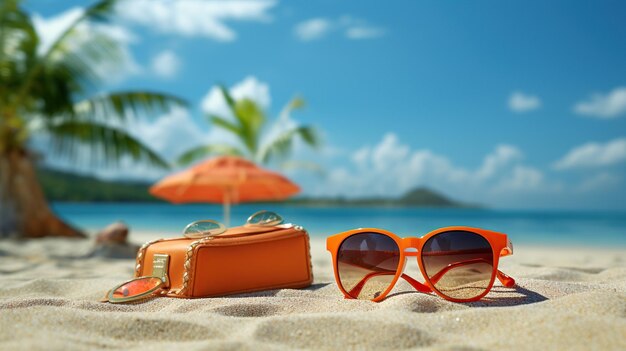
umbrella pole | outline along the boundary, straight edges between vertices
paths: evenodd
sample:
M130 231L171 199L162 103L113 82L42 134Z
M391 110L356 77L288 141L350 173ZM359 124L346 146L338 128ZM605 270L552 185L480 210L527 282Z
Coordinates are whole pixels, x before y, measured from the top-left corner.
M224 219L224 225L228 228L230 224L230 217L231 197L231 193L230 189L225 192L223 207Z

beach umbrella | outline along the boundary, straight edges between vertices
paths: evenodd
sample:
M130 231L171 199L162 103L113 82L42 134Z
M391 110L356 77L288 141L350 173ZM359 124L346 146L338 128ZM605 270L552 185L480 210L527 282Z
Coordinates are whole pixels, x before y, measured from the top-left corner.
M240 157L230 156L222 156L205 161L178 173L168 176L157 183L150 188L150 194L176 204L185 203L223 203L225 225L228 225L230 218L230 205L245 202L283 200L299 192L300 188L281 174L261 168L252 162Z

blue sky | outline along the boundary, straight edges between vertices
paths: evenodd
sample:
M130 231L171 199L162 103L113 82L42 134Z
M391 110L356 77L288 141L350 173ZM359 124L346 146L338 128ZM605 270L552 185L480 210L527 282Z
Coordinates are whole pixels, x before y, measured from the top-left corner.
M187 147L211 140L228 139L206 125L202 111L221 112L219 99L210 90L218 83L224 83L240 95L256 99L275 117L290 98L299 93L308 101L307 109L291 116L293 123L315 124L324 134L325 147L316 154L298 147L295 156L321 163L328 174L323 178L300 171L288 173L310 195L336 195L355 196L398 195L413 187L426 184L455 198L506 208L563 208L626 209L626 50L625 3L618 1L581 2L577 1L340 1L131 1L121 2L118 20L102 30L120 39L127 52L126 68L107 72L106 90L138 88L172 92L187 99L193 108L135 123L130 129L170 159ZM51 38L89 2L75 1L30 0L25 3L42 35ZM158 178L163 173L127 162L122 169L93 169L50 157L49 164L108 177Z

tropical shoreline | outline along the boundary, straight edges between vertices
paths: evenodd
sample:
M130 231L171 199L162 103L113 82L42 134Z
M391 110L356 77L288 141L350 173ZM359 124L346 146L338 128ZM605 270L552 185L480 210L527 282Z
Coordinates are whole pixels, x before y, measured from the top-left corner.
M152 183L135 181L103 180L93 176L50 169L39 168L38 175L48 199L58 202L97 202L101 203L120 202L131 203L135 202L154 203L164 203L164 201L149 194L149 189ZM483 205L465 203L454 200L434 190L423 187L418 187L398 197L368 197L356 198L334 197L318 197L302 196L278 202L256 202L260 204L287 204L297 206L326 207L331 206L396 207L423 207L446 208L483 208Z

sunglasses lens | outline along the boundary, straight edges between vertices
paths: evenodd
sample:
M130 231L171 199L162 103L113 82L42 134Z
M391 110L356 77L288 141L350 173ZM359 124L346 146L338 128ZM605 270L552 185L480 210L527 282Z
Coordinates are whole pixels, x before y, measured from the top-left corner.
M364 299L374 299L384 292L391 284L398 268L400 257L399 247L393 239L383 234L375 233L359 233L346 238L341 244L337 254L337 270L340 282L345 291L353 298Z
M134 279L119 286L114 289L109 296L110 302L117 302L132 301L134 298L138 298L149 295L150 293L155 292L164 284L163 280L157 277L141 277L143 278Z
M248 218L247 224L251 225L260 226L272 226L282 224L284 221L282 217L276 213L271 211L267 211L263 210L255 213Z
M187 225L183 231L184 236L188 238L202 238L208 236L220 234L226 231L225 226L221 223L211 220L200 220Z
M489 286L494 271L493 266L493 251L488 241L483 237L475 233L463 231L451 231L438 234L427 240L422 249L422 258L423 266L431 283L440 293L454 299L467 300L474 298L484 293Z

